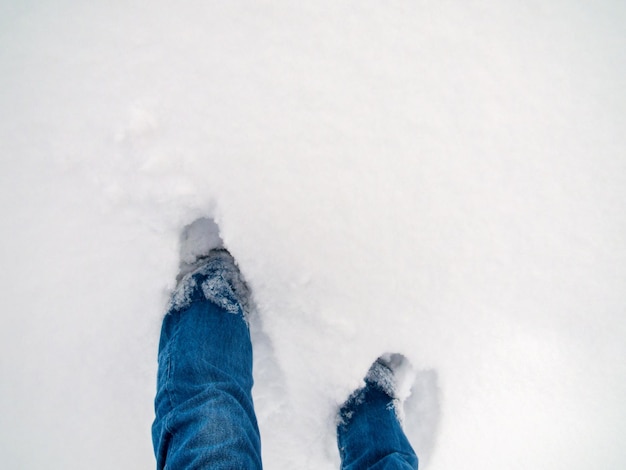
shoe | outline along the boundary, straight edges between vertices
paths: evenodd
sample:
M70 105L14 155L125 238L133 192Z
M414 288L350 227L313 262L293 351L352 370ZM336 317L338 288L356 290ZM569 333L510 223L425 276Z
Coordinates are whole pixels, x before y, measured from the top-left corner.
M183 277L199 268L206 260L212 250L220 249L224 249L224 244L219 232L219 228L213 219L204 217L196 220L184 228L180 238L180 259L179 272L176 279L178 285Z
M380 357L373 363L365 377L366 384L379 389L386 393L390 398L398 399L398 376L401 370L405 369L409 364L407 359L401 354L393 353L395 354L386 354Z
M217 224L211 218L200 218L184 228L180 240L180 261L179 272L176 278L177 283L170 299L168 311L180 310L186 308L194 298L202 297L229 312L235 314L241 313L246 321L251 309L249 289L233 257L224 247Z

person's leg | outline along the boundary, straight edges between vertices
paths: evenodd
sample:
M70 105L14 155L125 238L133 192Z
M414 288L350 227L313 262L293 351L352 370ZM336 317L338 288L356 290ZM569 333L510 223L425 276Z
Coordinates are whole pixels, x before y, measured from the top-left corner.
M372 365L365 379L365 386L354 393L340 409L337 431L338 444L341 460L341 468L345 470L362 470L366 469L381 470L402 469L400 470L418 469L418 458L405 435L396 412L393 371L388 362L379 359Z
M200 261L196 270L184 276L173 295L163 323L159 348L159 363L155 404L156 417L153 426L152 433L158 469L261 469L260 437L252 402L252 349L244 309L248 301L248 291L234 262L227 250L212 250L208 256Z

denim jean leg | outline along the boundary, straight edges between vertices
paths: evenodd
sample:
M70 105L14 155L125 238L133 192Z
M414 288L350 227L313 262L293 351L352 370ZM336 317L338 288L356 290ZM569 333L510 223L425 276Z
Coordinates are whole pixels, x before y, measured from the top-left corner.
M229 256L216 256L205 268L183 279L173 298L171 306L163 321L159 350L159 363L155 404L156 416L152 431L158 469L261 469L260 438L252 401L252 350L248 328L243 312L242 303L231 286L232 280L222 274L225 267L231 269L234 265Z
M344 405L340 412L340 422L337 428L337 437L341 460L341 469L346 470L416 470L418 466L418 458L405 435L397 416L393 399L378 387L366 381L366 386L353 395Z

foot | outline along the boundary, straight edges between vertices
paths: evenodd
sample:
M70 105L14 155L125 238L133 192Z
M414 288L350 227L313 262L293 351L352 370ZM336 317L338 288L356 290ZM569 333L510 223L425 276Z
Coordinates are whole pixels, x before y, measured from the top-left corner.
M209 255L212 250L219 249L224 249L223 241L219 233L219 227L212 218L199 218L184 228L180 238L180 260L179 273L177 277L177 284L187 274L196 270Z
M403 394L401 389L402 383L407 371L410 367L410 363L403 355L394 353L381 355L372 365L365 376L365 386L355 390L341 408L339 414L339 421L346 423L350 420L355 412L362 407L363 402L372 394L379 395L388 403L392 404L400 420L401 414L398 408L403 400Z
M223 242L219 234L219 228L213 220L208 218L199 218L184 228L180 240L180 264L176 287L170 300L169 310L181 310L190 304L195 296L200 296L233 314L241 313L246 321L250 310L249 289L235 261L231 255L224 247Z
M400 376L404 375L404 371L409 365L408 360L401 354L393 353L395 354L386 354L381 356L371 366L365 378L365 384L378 388L384 392L390 397L396 399L400 399L399 394Z

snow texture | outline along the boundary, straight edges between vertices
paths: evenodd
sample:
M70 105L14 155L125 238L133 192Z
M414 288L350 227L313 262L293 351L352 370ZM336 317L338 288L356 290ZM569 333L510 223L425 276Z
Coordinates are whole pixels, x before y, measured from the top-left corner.
M145 1L5 0L0 2L0 201L2 211L0 367L0 457L3 468L134 469L154 467L150 435L160 324L177 281L181 231L199 217L213 218L247 282L258 314L249 317L255 357L255 401L266 469L338 469L334 426L340 405L360 386L371 363L384 352L402 353L415 369L404 389L404 423L424 469L626 469L626 183L626 3L610 0L358 1Z

